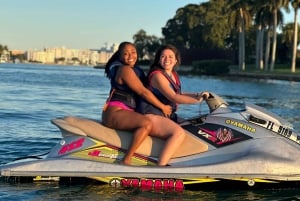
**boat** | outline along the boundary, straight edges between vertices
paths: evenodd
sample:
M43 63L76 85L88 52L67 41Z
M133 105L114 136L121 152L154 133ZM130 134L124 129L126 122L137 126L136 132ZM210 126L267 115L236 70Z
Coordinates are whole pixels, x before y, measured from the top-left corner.
M206 100L209 110L204 114L200 114L190 118L183 119L178 123L185 129L186 135L184 142L172 157L167 166L156 166L158 157L164 145L164 140L152 137L148 137L136 152L132 160L133 164L129 166L120 163L131 141L132 133L125 131L111 129L104 126L98 121L91 119L86 120L96 123L97 127L90 132L83 131L79 126L69 124L64 117L50 120L61 132L62 138L48 153L33 155L16 160L0 166L1 177L8 181L21 181L24 177L34 182L49 181L74 181L79 178L90 180L116 188L140 188L146 190L157 190L180 191L194 188L198 189L222 187L269 188L291 186L298 186L300 179L300 135L295 131L291 123L277 115L255 104L244 102L240 108L233 108L222 98L216 94L210 92L209 96Z

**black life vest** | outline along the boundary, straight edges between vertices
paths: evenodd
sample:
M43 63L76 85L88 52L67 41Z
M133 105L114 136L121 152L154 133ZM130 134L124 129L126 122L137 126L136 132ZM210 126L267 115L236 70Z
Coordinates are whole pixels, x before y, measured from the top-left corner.
M148 87L151 92L163 103L172 107L172 113L170 117L172 120L177 121L177 117L176 113L177 109L177 103L175 103L166 98L160 91L151 86L150 82L152 77L155 73L162 73L166 78L169 82L175 93L180 94L181 92L181 84L177 73L175 71L171 72L175 79L175 83L174 81L165 71L161 70L157 69L159 70L155 70L148 75L148 81L149 85ZM138 106L137 111L143 114L155 114L163 116L163 114L161 110L145 100L142 100Z
M139 96L125 84L121 84L117 83L115 79L116 77L117 71L120 67L125 65L118 61L117 62L113 62L109 69L109 71L111 79L111 86L110 95L108 101L120 101L132 108L135 109L137 104L136 104L139 99ZM140 67L134 65L133 69L136 74L139 78L142 81L146 79L145 75L143 71Z

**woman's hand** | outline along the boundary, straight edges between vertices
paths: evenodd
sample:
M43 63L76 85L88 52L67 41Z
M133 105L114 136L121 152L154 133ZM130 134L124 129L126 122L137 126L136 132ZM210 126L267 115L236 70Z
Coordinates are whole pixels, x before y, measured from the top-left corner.
M170 116L172 112L172 107L169 105L163 105L163 107L161 109L165 117L170 117Z
M209 98L210 94L211 93L204 91L206 92L202 92L201 95L205 101L206 100Z
M208 93L210 92L208 92L204 91L206 92L197 93L196 99L197 98L199 102L202 102L203 100L207 100L210 94Z

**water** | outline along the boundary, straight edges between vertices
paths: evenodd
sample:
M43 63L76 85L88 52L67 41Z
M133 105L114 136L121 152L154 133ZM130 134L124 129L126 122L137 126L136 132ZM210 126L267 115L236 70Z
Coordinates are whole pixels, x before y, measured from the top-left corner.
M9 162L16 158L46 151L54 145L60 138L60 131L50 123L51 119L68 115L81 116L100 120L101 109L109 91L109 82L104 76L103 70L79 66L56 66L25 64L0 64L0 71L0 165ZM299 189L261 190L225 191L185 191L181 193L144 192L135 190L127 190L113 189L105 185L86 184L82 185L60 185L56 183L40 183L10 184L2 182L0 186L0 200L148 200L210 200L300 200ZM183 91L199 91L206 90L211 91L221 96L234 107L238 108L246 101L259 105L279 115L294 124L295 130L300 130L300 83L285 81L233 78L225 78L189 76L182 76ZM180 105L179 114L184 117L195 116L195 112L200 113L205 113L209 110L205 104L199 105Z

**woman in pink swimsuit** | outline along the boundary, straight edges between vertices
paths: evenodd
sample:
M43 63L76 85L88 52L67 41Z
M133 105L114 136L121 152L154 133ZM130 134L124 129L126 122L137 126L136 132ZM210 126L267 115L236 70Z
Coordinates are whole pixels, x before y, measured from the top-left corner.
M103 109L102 116L102 122L105 126L116 129L133 131L133 138L130 146L123 160L123 164L131 164L131 158L142 143L150 133L152 130L153 125L150 119L146 116L134 111L136 108L137 100L141 97L147 100L158 107L162 111L165 116L169 116L171 112L171 107L161 103L143 84L145 77L144 72L135 65L137 60L137 52L135 47L132 43L126 42L122 42L117 51L110 59L106 65L105 72L111 83L111 88L110 95L106 104Z

